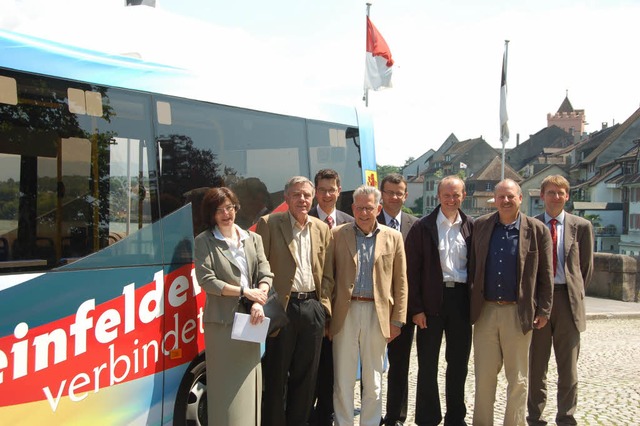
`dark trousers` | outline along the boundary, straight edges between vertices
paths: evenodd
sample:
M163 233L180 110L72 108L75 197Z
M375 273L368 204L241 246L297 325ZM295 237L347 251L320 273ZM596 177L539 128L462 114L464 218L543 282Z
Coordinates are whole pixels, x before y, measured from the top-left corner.
M286 311L291 322L281 330L277 336L267 338L262 370L264 383L262 418L262 426L299 426L307 424L315 388L317 371L326 315L323 306L315 299L300 300L291 298Z
M557 407L556 424L560 426L577 424L574 415L577 407L578 377L577 365L580 348L580 333L575 325L566 285L562 291L556 286L554 290L553 301L553 307L549 321L542 329L534 329L530 348L529 367L528 413L527 420L529 425L536 426L546 425L547 421L542 417L547 401L547 374L551 348L553 346L557 367L558 378L557 387Z
M427 315L427 329L418 329L416 341L419 367L416 394L416 400L415 421L417 425L438 425L442 420L442 415L438 385L438 364L443 333L446 339L445 359L447 363L445 384L446 406L445 425L450 426L466 425L465 386L472 339L472 330L469 318L469 302L467 289L462 286L452 288L444 288L443 305L440 315Z
M415 326L410 318L407 318L407 322L401 329L400 335L390 342L387 346L387 350L389 365L388 376L386 412L383 423L387 425L394 425L396 421L404 422L407 416L408 394L408 379L410 360L410 356L414 335Z
M332 341L324 336L322 343L314 399L315 405L312 409L309 421L309 425L320 426L333 426L333 392L334 376L332 346Z

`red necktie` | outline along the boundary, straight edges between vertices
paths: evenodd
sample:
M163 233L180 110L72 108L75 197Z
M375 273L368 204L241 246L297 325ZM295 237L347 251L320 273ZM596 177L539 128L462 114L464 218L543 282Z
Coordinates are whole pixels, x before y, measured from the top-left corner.
M553 274L555 278L557 266L557 232L556 225L558 221L554 218L553 218L549 221L550 225L550 230L552 239L553 249Z
M330 229L332 229L334 225L334 221L332 217L331 216L327 216L325 220L325 221L328 225Z

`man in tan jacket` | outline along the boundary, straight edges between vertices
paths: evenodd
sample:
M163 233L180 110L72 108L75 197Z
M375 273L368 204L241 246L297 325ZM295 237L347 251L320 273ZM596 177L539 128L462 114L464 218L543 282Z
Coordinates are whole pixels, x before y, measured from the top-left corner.
M357 372L359 354L362 368L361 375L363 387L360 418L360 425L378 426L382 412L381 385L386 344L398 336L402 326L406 321L406 312L408 288L403 240L400 232L385 226L379 226L376 218L381 209L380 201L381 193L376 187L362 186L354 191L352 209L356 224L346 224L334 229L334 288L332 302L332 316L330 331L333 341L334 371L334 405L336 425L353 425L354 389Z

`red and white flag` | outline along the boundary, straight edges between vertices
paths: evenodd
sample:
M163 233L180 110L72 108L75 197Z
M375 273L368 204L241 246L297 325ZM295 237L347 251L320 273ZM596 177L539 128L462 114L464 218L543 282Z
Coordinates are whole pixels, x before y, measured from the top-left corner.
M366 60L365 69L365 78L364 85L365 89L371 89L376 91L384 88L388 88L392 87L391 81L393 61L390 50L385 40L367 16Z

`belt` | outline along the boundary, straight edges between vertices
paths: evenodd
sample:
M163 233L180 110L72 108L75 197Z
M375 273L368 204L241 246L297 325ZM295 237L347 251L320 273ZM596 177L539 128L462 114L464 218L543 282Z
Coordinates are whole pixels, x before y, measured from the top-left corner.
M448 281L444 281L445 288L453 288L466 285L466 283L460 282Z
M357 296L353 296L352 295L351 300L367 302L374 302L374 298Z
M493 303L499 305L516 305L517 303L516 301L512 301L494 300L486 300L486 302Z
M290 295L290 299L305 300L309 299L313 299L317 300L317 296L315 291L310 291L312 292L291 292Z
M567 285L565 284L554 284L554 291L566 291L567 289Z

